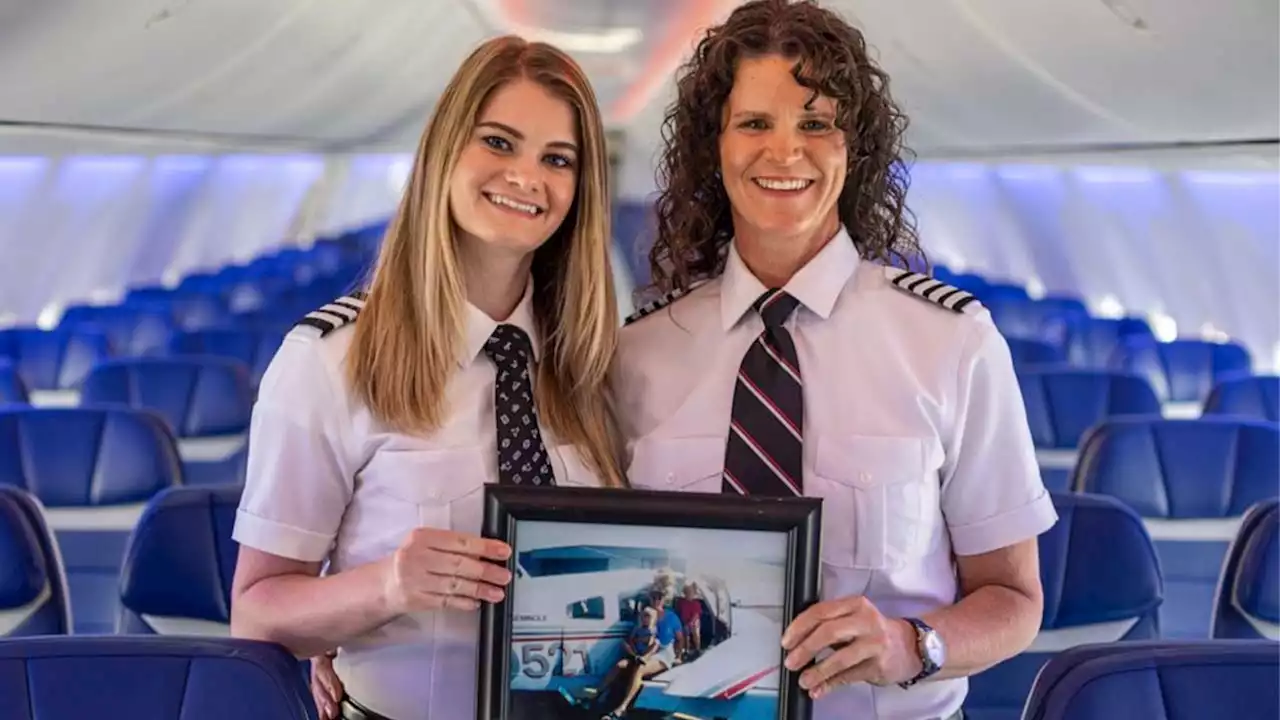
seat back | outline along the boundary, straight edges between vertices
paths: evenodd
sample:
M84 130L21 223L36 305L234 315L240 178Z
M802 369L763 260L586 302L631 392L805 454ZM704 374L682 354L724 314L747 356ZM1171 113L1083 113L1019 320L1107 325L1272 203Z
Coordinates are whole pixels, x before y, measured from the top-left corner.
M279 347L283 337L279 332L241 328L217 328L176 334L170 345L170 353L179 356L206 355L230 358L241 361L250 371L251 382L256 385Z
M105 334L94 331L44 330L36 328L12 328L0 331L0 356L7 355L22 377L29 391L38 398L40 392L49 403L74 404L75 394L80 383L94 365L110 357L110 346Z
M1077 491L1110 495L1130 506L1142 516L1160 554L1168 598L1162 609L1162 628L1167 637L1207 637L1212 614L1213 598L1226 550L1238 529L1241 517L1252 504L1276 496L1280 484L1280 471L1275 460L1280 454L1280 426L1267 422L1218 417L1189 420L1130 418L1111 419L1085 436L1072 483Z
M27 491L14 487L0 485L0 638L66 634L71 631L72 623L65 573L56 541L45 520L39 501Z
M1158 560L1152 542L1137 514L1113 498L1083 494L1054 493L1052 498L1060 520L1038 538L1041 580L1044 591L1044 606L1040 632L1028 650L970 678L970 689L965 705L966 717L976 720L1017 720L1038 670L1055 654L1080 644L1137 640L1160 636L1158 609L1165 596Z
M1229 640L1154 641L1082 646L1056 655L1038 676L1024 712L1023 720L1092 720L1096 718L1141 718L1145 720L1190 720L1203 718L1266 719L1280 716L1280 683L1275 682L1280 665L1280 645L1267 641Z
M1123 343L1118 355L1118 363L1121 369L1140 374L1147 378L1162 402L1175 404L1186 403L1198 411L1218 381L1230 376L1250 372L1251 359L1247 350L1237 343L1219 343L1201 340L1183 339L1165 343L1157 342L1149 338L1133 337Z
M1211 636L1217 638L1263 638L1280 641L1280 500L1268 500L1255 505L1245 514L1236 538L1231 544L1215 594Z
M69 637L19 639L0 643L0 697L5 699L6 718L17 720L75 720L126 717L135 720L314 720L318 717L307 686L295 659L279 645L253 641L144 636Z
M152 411L164 418L176 436L187 479L193 484L239 484L244 478L240 471L253 402L253 390L247 366L235 359L210 356L123 359L99 364L84 381L81 397L84 403L116 403Z
M178 439L242 434L247 430L252 406L252 391L246 366L237 360L212 356L191 357L137 358L114 360L97 365L84 380L81 392L82 402L88 404L114 403L152 411L163 417Z
M0 405L9 404L17 404L24 405L29 403L29 395L26 385L13 361L0 356Z
M76 632L111 632L115 624L119 566L125 543L145 504L157 491L181 482L181 470L175 444L164 423L153 414L124 408L34 408L0 407L0 484L29 490L43 504L64 560L70 590Z
M227 637L230 629L230 593L237 560L237 545L231 537L240 496L240 488L181 487L167 489L153 498L139 520L129 540L121 570L119 632L141 634L177 634Z
M1043 340L1014 337L1010 337L1006 339L1015 368L1031 368L1039 366L1050 366L1065 363L1065 356L1059 348L1052 344Z
M1227 415L1272 421L1280 421L1280 375L1245 375L1223 379L1217 383L1205 402L1204 415Z
M1126 339L1132 337L1141 337L1154 342L1154 335L1146 321L1139 318L1082 318L1072 329L1066 344L1067 361L1075 367L1099 369L1111 369L1116 361L1118 351Z
M1161 415L1161 405L1147 381L1139 375L1112 371L1064 368L1020 369L1018 379L1039 463L1048 489L1059 492L1068 490L1070 472L1075 464L1079 441L1086 431L1109 417L1128 415Z
M73 330L96 330L106 335L114 357L140 357L164 353L173 330L167 311L126 306L80 306L68 307L59 322L59 328Z

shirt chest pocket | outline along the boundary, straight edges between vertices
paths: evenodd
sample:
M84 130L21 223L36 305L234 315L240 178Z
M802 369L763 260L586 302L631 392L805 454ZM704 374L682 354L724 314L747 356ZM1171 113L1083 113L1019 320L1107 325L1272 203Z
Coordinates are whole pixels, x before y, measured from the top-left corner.
M627 470L628 479L633 487L648 490L678 491L712 493L720 492L725 447L723 438L692 437L680 438L643 439L634 444L631 463Z
M464 449L443 449L439 450L406 450L386 451L376 454L362 473L365 491L378 500L371 502L378 509L389 530L398 529L401 534L418 527L436 528L471 534L480 533L486 468L477 450Z
M823 497L823 560L833 566L865 570L897 570L923 556L931 540L940 502L937 476L930 470L929 443L925 438L860 436L824 437L817 442L813 483L806 494Z

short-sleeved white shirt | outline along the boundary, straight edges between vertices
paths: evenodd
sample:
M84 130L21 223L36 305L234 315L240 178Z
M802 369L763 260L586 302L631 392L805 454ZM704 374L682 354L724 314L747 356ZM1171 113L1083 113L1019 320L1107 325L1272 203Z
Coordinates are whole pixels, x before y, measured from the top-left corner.
M482 347L498 323L468 303L465 352L447 389L450 413L445 424L430 436L412 436L387 430L350 392L341 368L351 342L353 326L349 324L322 336L320 330L300 325L289 333L263 378L252 420L246 483L233 536L241 544L284 557L313 562L328 560L331 574L393 554L411 529L430 526L478 535L481 528L483 484L498 482L493 404L494 368ZM401 720L474 717L479 612L441 611L405 615L341 647L334 665L350 696L376 712ZM599 485L574 446L557 442L542 425L558 485ZM508 322L529 332L537 359L540 346L528 292Z
M974 303L968 312L956 312L893 285L884 267L861 259L844 229L784 287L802 305L788 322L797 350L804 387L804 494L823 498L822 596L827 599L863 594L889 617L919 616L955 602L959 589L952 556L981 554L1039 535L1058 518L1041 480L1010 353L985 308ZM751 305L766 289L730 247L725 273L623 328L612 383L626 444L629 481L638 488L719 492L735 382L742 356L764 327ZM837 690L814 704L817 720L852 718L945 718L960 708L967 690L966 678L923 682L909 689L858 684Z

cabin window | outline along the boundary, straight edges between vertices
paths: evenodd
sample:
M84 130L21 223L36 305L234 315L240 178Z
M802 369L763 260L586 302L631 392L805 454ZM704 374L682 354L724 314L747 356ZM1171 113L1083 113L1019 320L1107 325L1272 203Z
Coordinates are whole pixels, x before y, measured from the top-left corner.
M580 619L603 620L605 617L605 605L603 597L597 596L569 604L567 608L567 614L572 619Z

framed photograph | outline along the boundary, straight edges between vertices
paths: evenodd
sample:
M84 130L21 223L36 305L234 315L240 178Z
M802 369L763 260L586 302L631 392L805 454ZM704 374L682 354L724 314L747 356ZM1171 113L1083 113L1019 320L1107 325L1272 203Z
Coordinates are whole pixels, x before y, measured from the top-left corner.
M616 717L631 720L809 720L812 700L798 685L798 675L782 666L781 632L798 613L818 599L821 500L812 498L759 498L731 495L569 487L488 486L485 491L484 535L507 542L514 550L509 566L514 578L504 601L481 607L477 720L596 720Z

